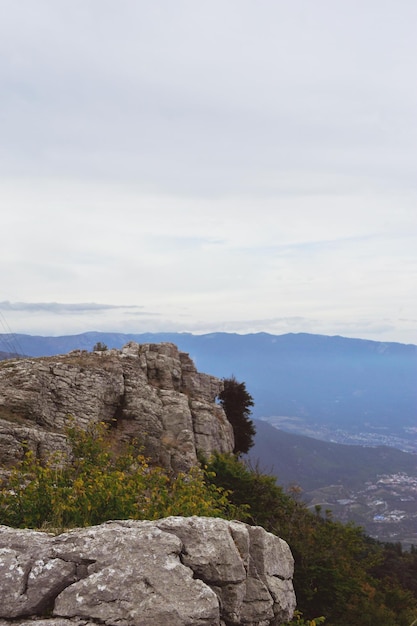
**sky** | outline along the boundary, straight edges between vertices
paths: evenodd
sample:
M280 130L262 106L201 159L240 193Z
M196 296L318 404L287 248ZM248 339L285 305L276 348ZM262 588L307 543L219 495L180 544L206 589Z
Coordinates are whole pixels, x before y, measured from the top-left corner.
M0 204L1 226L0 267L0 332L59 335L96 330L131 333L171 331L199 333L305 332L417 344L417 234L416 179L417 149L417 2L407 0L139 0L0 0Z

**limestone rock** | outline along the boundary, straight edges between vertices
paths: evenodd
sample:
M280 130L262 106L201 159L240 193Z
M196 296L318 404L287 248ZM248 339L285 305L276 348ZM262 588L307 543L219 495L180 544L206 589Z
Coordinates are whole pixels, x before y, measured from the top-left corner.
M295 605L295 598L292 585L293 559L286 542L260 528L214 518L172 517L155 521L113 521L99 526L75 530L56 536L29 530L16 530L0 526L0 626L13 623L17 626L85 626L90 623L126 626L277 626L292 617Z
M78 350L62 356L5 361L0 363L0 465L10 466L23 455L24 444L42 456L58 449L65 449L64 431L70 416L83 428L94 422L103 421L112 424L115 437L126 440L135 439L144 445L144 452L156 462L175 471L186 470L196 464L199 450L208 457L214 451L229 452L233 450L233 430L216 398L222 389L222 382L217 378L198 372L189 356L170 343L140 345L132 342L122 349L90 353Z

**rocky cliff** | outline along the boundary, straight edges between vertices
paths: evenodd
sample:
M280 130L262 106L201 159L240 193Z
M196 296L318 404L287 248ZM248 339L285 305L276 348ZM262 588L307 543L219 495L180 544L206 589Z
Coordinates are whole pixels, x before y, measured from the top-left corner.
M286 542L258 527L212 518L192 518L171 517L156 521L114 521L100 526L74 530L57 536L31 531L0 527L0 626L87 626L95 624L126 626L278 626L293 616L295 600L292 584L293 560Z
M208 456L214 451L229 452L233 450L233 430L222 409L215 400L222 388L222 382L217 378L198 372L189 356L170 343L141 345L129 342L123 349L98 352L75 351L63 356L32 359L11 360L0 363L0 465L9 466L22 456L24 444L41 455L65 447L65 428L71 415L82 428L96 421L108 422L114 430L115 437L123 439L137 439L144 447L144 452L156 463L175 471L186 470L196 464L199 450Z

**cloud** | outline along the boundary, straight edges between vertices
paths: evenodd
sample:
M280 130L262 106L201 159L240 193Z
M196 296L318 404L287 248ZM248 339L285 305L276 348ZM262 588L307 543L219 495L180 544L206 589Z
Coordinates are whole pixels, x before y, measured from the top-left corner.
M415 51L412 2L403 3L400 21L396 4L360 6L344 2L337 10L328 2L296 8L282 3L268 3L260 9L247 3L202 2L195 8L188 2L162 3L162 10L128 1L116 12L98 0L81 9L77 2L70 9L50 1L33 4L23 1L15 8L11 2L2 17L1 47L9 64L0 66L5 76L2 101L8 121L3 138L4 172L24 167L27 175L106 180L139 181L146 187L172 193L204 193L259 190L278 177L326 183L326 178L359 175L370 184L398 183L399 177L412 176L409 157L413 147L406 129L413 127L413 61ZM386 42L395 41L399 61L395 61ZM380 17L375 29L375 9ZM162 20L160 10L170 19Z
M105 311L143 308L136 305L118 305L91 303L72 303L42 302L30 303L32 302L16 302L2 301L0 304L0 310L6 311L32 313L47 313L61 315L75 315L97 313ZM136 316L144 313L135 312Z

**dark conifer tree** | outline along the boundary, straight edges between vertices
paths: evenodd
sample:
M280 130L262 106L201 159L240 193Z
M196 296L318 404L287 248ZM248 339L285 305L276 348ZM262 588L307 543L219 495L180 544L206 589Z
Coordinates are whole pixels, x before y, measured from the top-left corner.
M235 441L234 454L247 453L250 448L254 445L254 438L256 431L253 423L250 417L251 413L251 409L254 405L253 397L246 390L245 382L239 383L234 376L230 378L223 379L224 388L219 397L220 402L225 412L228 419L233 427Z

